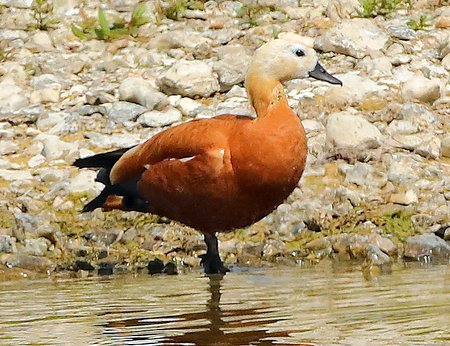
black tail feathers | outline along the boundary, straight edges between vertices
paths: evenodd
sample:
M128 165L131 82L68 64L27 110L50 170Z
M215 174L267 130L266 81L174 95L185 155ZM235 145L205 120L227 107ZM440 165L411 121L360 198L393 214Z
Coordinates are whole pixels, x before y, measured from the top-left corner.
M111 168L119 159L124 153L133 147L119 149L112 151L98 154L84 158L80 158L74 161L73 165L80 168Z
M73 164L75 166L81 168L100 168L100 169L95 180L104 184L106 186L99 195L83 207L82 212L89 212L102 207L110 195L123 196L124 207L130 210L140 211L144 212L148 210L147 204L140 196L137 190L137 179L132 180L118 184L112 185L109 177L111 169L125 152L133 147L120 149L109 152L94 155L89 157L77 159Z

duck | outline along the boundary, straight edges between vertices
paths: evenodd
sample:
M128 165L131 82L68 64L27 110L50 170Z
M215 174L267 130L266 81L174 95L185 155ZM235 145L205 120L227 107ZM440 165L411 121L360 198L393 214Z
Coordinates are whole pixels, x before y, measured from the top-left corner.
M289 34L265 43L254 52L246 75L245 86L249 101L257 116L252 117L229 114L223 114L210 118L196 119L168 128L138 145L78 159L72 164L77 168L98 169L96 181L103 183L104 187L100 194L84 206L83 213L99 208L107 211L115 209L155 214L192 227L203 234L207 249L200 262L206 274L224 274L229 270L220 259L217 232L228 232L251 225L269 214L288 197L298 185L304 169L308 150L305 131L298 116L290 107L282 83L294 79L312 78L329 83L342 85L341 81L326 71L320 63L311 38L293 34Z

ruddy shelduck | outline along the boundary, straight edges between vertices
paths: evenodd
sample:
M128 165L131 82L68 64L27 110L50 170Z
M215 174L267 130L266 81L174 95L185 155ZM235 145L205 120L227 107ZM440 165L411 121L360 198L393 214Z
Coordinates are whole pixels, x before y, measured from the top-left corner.
M293 79L310 77L334 84L343 84L323 69L312 46L312 39L291 34L265 44L255 51L245 82L249 100L256 113L256 118L226 114L207 119L196 119L165 130L139 145L76 160L74 165L78 167L101 168L96 179L105 185L103 191L83 208L84 213L100 207L106 210L117 209L152 213L172 219L194 228L204 234L207 250L201 261L206 273L223 273L227 271L219 255L216 232L227 232L250 225L267 215L286 199L298 184L304 168L307 154L307 143L304 129L297 115L290 109L281 83Z

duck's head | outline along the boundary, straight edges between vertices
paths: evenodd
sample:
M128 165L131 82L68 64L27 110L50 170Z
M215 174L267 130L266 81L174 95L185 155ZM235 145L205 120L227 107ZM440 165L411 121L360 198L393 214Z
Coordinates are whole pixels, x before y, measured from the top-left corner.
M310 77L333 84L338 84L342 85L342 82L330 74L319 64L317 55L313 47L313 39L308 37L301 36L294 34L285 34L284 36L269 42L257 49L254 55L249 69L248 78L256 75L260 78L270 80L277 80L281 82L293 79L304 78Z

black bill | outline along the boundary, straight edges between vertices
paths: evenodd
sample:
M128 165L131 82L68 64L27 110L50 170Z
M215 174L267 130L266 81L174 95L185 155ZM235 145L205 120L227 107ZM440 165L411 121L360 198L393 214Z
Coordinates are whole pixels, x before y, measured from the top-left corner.
M313 71L309 72L309 76L318 80L324 81L333 84L338 84L342 86L342 82L341 81L330 74L318 63L317 63Z

